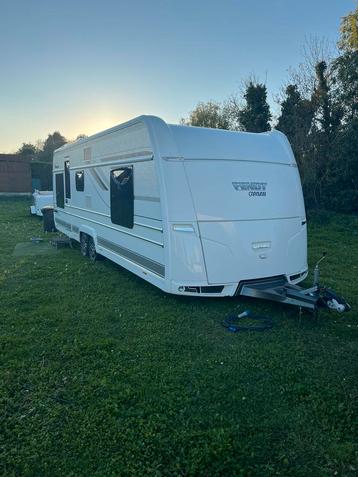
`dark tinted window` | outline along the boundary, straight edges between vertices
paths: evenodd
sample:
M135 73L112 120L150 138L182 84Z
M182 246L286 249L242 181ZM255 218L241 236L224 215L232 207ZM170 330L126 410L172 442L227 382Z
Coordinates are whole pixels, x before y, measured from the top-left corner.
M83 170L81 171L77 171L75 175L76 190L79 191L84 191L84 172Z
M133 228L134 210L134 198L133 175L133 167L129 166L111 171L110 184L111 212L111 219L113 223L129 228Z
M63 174L61 173L55 175L56 196L56 203L57 207L64 208L64 189Z
M64 165L65 175L65 194L66 198L71 198L70 179L70 171L69 167L70 167L69 161L65 161Z

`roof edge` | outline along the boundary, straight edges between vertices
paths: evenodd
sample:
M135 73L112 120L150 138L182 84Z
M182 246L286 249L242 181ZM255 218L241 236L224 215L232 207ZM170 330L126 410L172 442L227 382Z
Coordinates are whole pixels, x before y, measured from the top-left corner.
M165 124L167 124L164 120L159 117L152 115L141 115L130 120L107 129L103 130L85 138L78 140L74 142L68 143L53 151L55 153L69 150L80 145L83 145L92 140L112 133L117 131L134 125L141 122L147 125L150 123L159 121Z

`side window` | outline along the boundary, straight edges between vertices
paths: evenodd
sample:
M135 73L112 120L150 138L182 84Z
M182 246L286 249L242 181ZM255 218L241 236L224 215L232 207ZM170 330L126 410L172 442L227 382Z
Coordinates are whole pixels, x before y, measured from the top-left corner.
M77 171L75 175L75 180L76 190L79 191L84 191L84 172L83 170L81 171Z
M69 199L71 198L70 179L70 165L69 161L65 161L64 165L65 177L65 197Z
M114 170L111 171L110 180L111 217L111 221L116 224L129 228L133 228L134 214L134 198L133 175L133 166L129 166Z
M63 173L58 173L60 174L55 174L56 197L56 203L57 207L64 208L64 188Z

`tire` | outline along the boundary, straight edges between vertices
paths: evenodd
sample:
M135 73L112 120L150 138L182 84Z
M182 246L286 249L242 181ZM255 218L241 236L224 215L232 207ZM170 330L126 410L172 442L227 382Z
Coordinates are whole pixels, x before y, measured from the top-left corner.
M92 237L88 237L88 256L92 262L94 262L98 260L98 254L97 254L95 245L94 241Z
M71 249L77 248L76 247L78 242L74 239L70 238L70 242L69 245Z
M86 257L87 256L88 256L89 237L86 234L82 233L81 232L80 239L80 249L82 256Z

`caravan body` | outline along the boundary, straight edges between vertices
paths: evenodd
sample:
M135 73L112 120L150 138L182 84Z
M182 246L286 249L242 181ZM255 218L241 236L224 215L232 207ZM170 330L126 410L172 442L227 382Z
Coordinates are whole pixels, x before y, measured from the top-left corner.
M78 242L87 237L97 252L131 271L167 292L205 296L231 296L236 294L239 286L247 281L282 276L290 283L297 283L307 276L307 248L305 211L299 174L291 148L285 136L277 131L257 134L173 125L152 116L142 116L126 123L60 148L54 154L55 222L57 229Z

